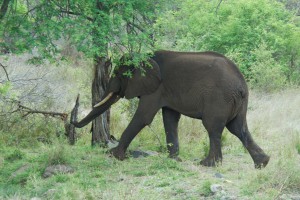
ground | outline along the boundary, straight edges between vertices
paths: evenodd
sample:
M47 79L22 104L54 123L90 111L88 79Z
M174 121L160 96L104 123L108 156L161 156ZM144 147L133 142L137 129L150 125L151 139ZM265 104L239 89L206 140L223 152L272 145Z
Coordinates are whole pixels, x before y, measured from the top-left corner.
M183 117L180 122L179 134L180 138L180 155L183 161L180 162L167 158L167 153L165 149L163 128L160 113L155 119L151 126L144 129L133 142L129 149L134 150L158 152L151 156L135 158L130 157L124 161L119 161L109 156L104 149L90 146L90 134L82 133L75 146L69 146L64 138L57 139L48 144L39 143L33 147L10 146L2 144L0 148L0 199L300 199L300 109L300 90L296 88L269 94L251 91L248 115L249 128L258 144L271 156L270 162L266 168L259 170L254 168L254 163L246 150L242 147L241 142L225 129L222 140L223 162L221 166L210 168L199 165L200 160L204 157L208 150L207 135L199 121ZM118 138L129 121L126 114L120 114L120 108L117 104L112 111L112 133ZM59 164L65 165L72 168L71 172L57 173L45 179L43 174L48 166Z

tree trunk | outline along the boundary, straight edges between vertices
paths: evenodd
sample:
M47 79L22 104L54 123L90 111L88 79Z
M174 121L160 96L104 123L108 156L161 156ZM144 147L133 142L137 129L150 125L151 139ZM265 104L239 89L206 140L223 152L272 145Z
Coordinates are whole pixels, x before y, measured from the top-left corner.
M0 19L1 21L4 17L8 9L8 7L10 0L4 0L2 3L0 10Z
M92 105L94 105L100 101L103 96L106 89L109 77L109 71L110 63L107 59L103 57L95 56L94 61L94 66L95 70L94 79L92 85ZM110 114L110 110L108 110L96 118L92 123L92 145L94 145L98 144L101 146L105 146L109 141L111 137L110 138L109 126Z

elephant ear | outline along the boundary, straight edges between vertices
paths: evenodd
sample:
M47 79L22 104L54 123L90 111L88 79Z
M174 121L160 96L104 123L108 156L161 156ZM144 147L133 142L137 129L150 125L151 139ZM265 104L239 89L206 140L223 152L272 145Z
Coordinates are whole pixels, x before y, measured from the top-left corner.
M150 94L157 90L159 86L161 81L161 77L159 67L157 63L153 60L151 59L147 62L152 66L146 66L142 68L144 69L143 74L141 69L138 69L134 70L132 78L129 79L128 82L125 92L125 98L129 99L140 96Z

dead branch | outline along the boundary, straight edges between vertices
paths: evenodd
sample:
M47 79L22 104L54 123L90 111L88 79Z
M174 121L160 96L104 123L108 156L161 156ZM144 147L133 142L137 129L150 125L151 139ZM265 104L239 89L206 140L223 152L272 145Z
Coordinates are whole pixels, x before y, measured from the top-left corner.
M44 116L45 117L51 117L59 119L63 121L64 122L65 134L68 138L71 145L74 145L76 140L76 133L74 125L69 122L68 119L68 115L67 113L57 112L48 111L44 111L33 109L23 105L19 102L17 102L18 108L12 112L18 112L22 113L22 117L27 117L28 115L35 114L40 114ZM77 115L79 104L79 95L78 95L75 106L71 113L71 122L73 118L74 119L77 120Z
M31 114L41 114L45 116L46 117L50 116L55 118L59 118L64 121L66 121L68 117L68 114L67 113L53 112L47 111L43 111L32 109L23 105L22 106L19 102L18 106L18 110L23 113L24 113L22 117L25 117Z
M3 69L6 75L8 81L10 81L8 73L6 69L6 65L5 67L1 62L0 65Z
M72 109L70 118L70 123L66 123L65 121L65 127L66 131L68 134L69 142L71 145L75 144L76 136L75 127L71 122L76 122L77 120L77 116L78 112L79 102L80 94L78 94L74 108Z
M77 122L77 117L79 104L80 94L78 94L75 105L71 112L70 122Z
M217 16L217 13L221 4L223 0L220 0L216 8L215 13Z

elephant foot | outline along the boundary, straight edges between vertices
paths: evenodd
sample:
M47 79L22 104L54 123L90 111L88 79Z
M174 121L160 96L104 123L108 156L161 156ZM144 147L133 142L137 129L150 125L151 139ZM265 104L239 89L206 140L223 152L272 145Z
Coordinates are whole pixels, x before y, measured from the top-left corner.
M200 162L201 165L209 167L215 167L217 164L222 162L222 159L218 158L219 159L213 158L208 157L206 158L201 161Z
M122 161L123 160L126 158L125 151L120 148L118 146L109 150L110 154L112 155L117 159Z
M261 155L256 156L254 160L253 158L255 164L255 168L258 169L260 169L266 167L267 163L268 164L270 158L271 157L265 154L261 154Z

